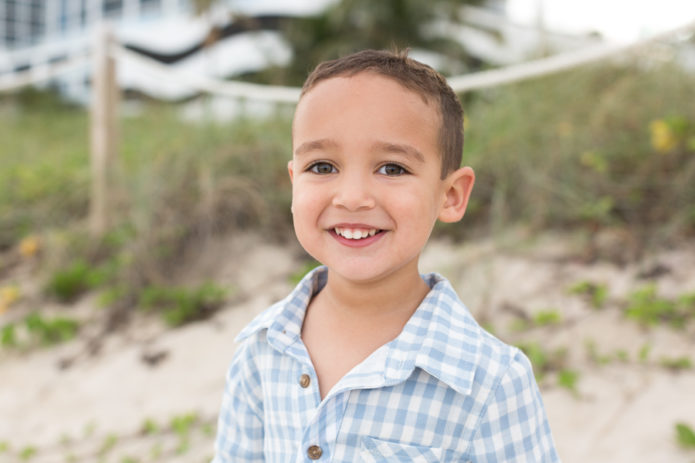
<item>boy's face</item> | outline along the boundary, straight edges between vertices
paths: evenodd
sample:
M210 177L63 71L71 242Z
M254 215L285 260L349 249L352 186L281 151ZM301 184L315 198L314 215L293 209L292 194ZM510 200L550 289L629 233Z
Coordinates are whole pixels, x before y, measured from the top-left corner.
M418 257L449 197L450 183L449 178L442 180L438 138L441 118L436 106L393 80L374 73L363 72L351 77L335 77L320 82L302 97L295 114L293 129L293 157L288 166L293 185L292 207L296 236L307 252L334 272L349 280L361 282L377 281L398 271L417 269Z

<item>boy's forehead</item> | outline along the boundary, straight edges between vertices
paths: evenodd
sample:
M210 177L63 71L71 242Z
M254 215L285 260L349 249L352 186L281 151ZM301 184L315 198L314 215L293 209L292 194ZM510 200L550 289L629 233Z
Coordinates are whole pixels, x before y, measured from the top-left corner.
M408 86L402 81L394 77L370 70L364 70L350 74L340 74L322 79L316 82L310 87L304 91L300 98L298 105L305 101L310 94L315 93L315 90L320 87L324 87L328 84L332 88L332 92L349 91L355 91L351 89L347 89L342 86L330 85L339 82L344 82L346 83L358 81L362 86L373 84L385 84L393 88L395 92L399 92L419 97L424 104L436 106L433 98Z
M437 129L441 123L441 114L434 100L407 87L395 78L371 71L361 71L355 74L330 76L317 82L303 93L295 110L292 127L292 133L294 137L298 119L305 117L309 113L322 112L333 102L358 100L363 102L370 97L374 99L376 110L382 109L387 110L386 106L398 105L402 108L413 108L413 112L421 114L426 113L436 118ZM376 106L376 100L388 103ZM365 111L375 109L364 107ZM372 102L366 101L365 106ZM409 105L403 104L410 101Z

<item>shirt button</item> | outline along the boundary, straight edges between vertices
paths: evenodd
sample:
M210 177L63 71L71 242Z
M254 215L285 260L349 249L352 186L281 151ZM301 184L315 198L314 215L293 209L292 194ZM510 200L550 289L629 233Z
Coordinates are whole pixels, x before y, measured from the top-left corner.
M299 383L302 388L307 388L310 384L311 380L309 375L307 374L303 374L300 376Z
M311 445L307 450L308 457L312 460L318 460L322 455L322 450L319 446L315 445Z

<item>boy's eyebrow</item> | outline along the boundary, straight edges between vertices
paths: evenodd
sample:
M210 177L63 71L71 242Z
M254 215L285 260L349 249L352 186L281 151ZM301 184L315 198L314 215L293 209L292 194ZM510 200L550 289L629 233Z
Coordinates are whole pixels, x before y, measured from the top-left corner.
M382 141L378 141L372 144L372 148L374 151L378 151L394 153L400 153L413 158L420 162L425 162L425 156L418 150L410 145ZM317 140L311 140L303 143L295 149L294 154L297 157L314 150L324 150L337 147L339 145L334 140L328 139L319 139Z
M374 150L388 152L397 153L401 153L410 157L414 158L420 162L425 162L425 157L421 152L411 145L394 143L388 142L378 141L372 145Z
M298 146L294 152L295 156L298 156L314 150L319 150L336 147L337 143L335 141L328 139L319 139L305 142Z

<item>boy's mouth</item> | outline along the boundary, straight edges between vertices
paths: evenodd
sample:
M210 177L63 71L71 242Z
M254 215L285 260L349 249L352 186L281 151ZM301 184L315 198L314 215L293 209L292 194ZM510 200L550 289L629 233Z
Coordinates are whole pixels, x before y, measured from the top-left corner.
M358 240L367 238L375 235L383 231L379 229L373 228L369 229L359 228L335 227L333 230L337 235L350 240Z

